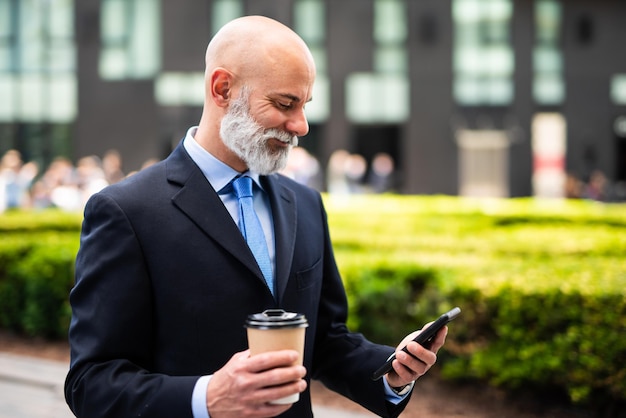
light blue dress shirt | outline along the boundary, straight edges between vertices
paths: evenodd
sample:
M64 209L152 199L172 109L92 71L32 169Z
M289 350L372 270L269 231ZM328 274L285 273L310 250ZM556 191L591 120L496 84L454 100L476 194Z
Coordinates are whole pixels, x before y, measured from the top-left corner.
M236 224L239 222L238 202L233 193L218 193L237 176L241 174L216 158L198 144L194 137L198 127L190 127L183 141L183 145L193 161L196 163L211 185L216 191ZM254 172L246 173L253 179L254 189L254 206L264 231L275 281L275 253L273 221L270 206L269 197L262 187L259 181L259 174ZM192 411L194 418L210 418L207 410L206 393L208 385L212 375L202 377L197 381L192 394ZM383 379L385 387L386 399L394 404L398 404L408 395L398 396L391 390L386 380ZM260 189L263 193L257 193Z

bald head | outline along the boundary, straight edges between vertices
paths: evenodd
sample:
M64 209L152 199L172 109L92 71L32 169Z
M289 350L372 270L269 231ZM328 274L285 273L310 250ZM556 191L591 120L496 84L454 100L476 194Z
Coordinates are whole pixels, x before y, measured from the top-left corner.
M306 135L309 129L304 110L306 103L312 99L312 91L315 78L315 65L310 51L302 39L288 27L274 20L259 16L247 16L229 22L212 39L206 51L205 92L205 105L195 138L198 143L220 160L241 172L255 163L259 158L242 156L241 149L250 147L246 144L254 144L269 159L279 159L295 142L288 138ZM242 123L253 120L255 133L243 139L243 144L235 145L229 139L243 137ZM239 130L226 138L227 145L222 137L230 132L226 127L231 126L234 119Z
M206 69L208 74L217 67L221 67L230 71L239 78L245 80L257 76L262 76L282 65L289 60L297 60L309 66L314 71L315 66L310 52L304 41L290 28L275 20L261 16L246 16L231 21L219 30L209 44L206 53Z

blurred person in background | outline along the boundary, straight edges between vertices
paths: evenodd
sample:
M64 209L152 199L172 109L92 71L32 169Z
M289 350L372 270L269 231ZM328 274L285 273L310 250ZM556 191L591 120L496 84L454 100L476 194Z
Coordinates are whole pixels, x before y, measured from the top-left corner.
M80 158L76 165L77 181L79 193L80 204L80 208L84 207L89 198L94 194L100 191L108 185L105 172L103 168L102 161L97 155L90 155Z
M0 210L22 208L31 206L30 196L29 191L34 178L37 176L39 170L37 164L33 162L24 163L20 152L16 150L8 150L3 156L0 162L0 186L3 190L0 192L0 196L3 200L0 203Z
M388 153L377 153L372 160L371 169L368 180L368 182L373 193L384 193L393 189L394 183L395 166L393 158Z
M118 150L112 149L107 151L104 155L102 159L102 168L104 172L104 178L108 184L114 184L124 179L125 175L122 169L122 157Z
M47 205L69 211L78 211L83 209L88 199L95 193L101 190L108 185L105 177L100 158L94 155L80 157L75 168L68 159L58 158L54 160L40 181L35 184L32 191L33 197L38 207L43 207Z
M318 160L305 149L301 147L296 147L291 150L288 158L286 166L280 173L300 183L321 191L320 166Z
M583 197L587 199L599 201L611 201L610 185L609 181L605 175L601 170L594 170L591 174L588 183L584 186L583 191Z
M58 207L62 208L69 207L73 208L77 206L77 183L75 169L71 161L64 157L56 157L48 166L42 175L33 185L31 189L31 196L33 203L33 207L37 209L42 209L50 207ZM53 201L53 194L57 194L56 203Z
M328 192L332 195L342 195L349 194L349 187L347 178L345 172L345 166L350 155L349 152L343 149L340 149L333 152L330 157L328 162L326 179Z
M367 161L361 154L350 154L347 158L344 165L344 174L347 180L349 193L354 194L362 194L365 190L364 179L367 169Z

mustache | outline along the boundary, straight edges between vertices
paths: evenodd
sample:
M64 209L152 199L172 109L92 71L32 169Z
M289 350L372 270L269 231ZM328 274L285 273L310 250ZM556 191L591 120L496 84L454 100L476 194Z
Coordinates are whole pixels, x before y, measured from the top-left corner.
M298 137L287 132L276 128L272 128L263 132L262 136L264 140L268 140L274 138L284 143L296 147L298 144Z

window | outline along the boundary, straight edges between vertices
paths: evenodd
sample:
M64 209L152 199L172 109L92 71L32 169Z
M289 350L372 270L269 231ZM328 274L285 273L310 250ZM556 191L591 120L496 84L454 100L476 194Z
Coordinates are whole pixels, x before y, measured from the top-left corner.
M533 97L538 104L547 105L555 105L562 104L565 98L565 84L563 78L563 70L562 53L559 46L560 42L561 20L561 3L556 0L536 0L535 5L535 44L533 54L533 69L534 73L533 88Z
M363 124L392 123L402 123L408 119L410 110L408 77L391 74L352 73L346 81L347 107L346 111L348 119L353 122Z
M610 90L611 92L611 98L614 104L619 105L626 105L626 74L617 74L612 77Z
M156 78L155 85L155 94L157 102L161 105L166 106L184 106L188 105L197 106L202 106L204 102L204 73L200 72L196 73L176 73L170 72L168 73L163 73Z
M323 46L326 40L326 31L325 4L320 0L296 0L294 4L294 26L295 30L309 46Z
M77 111L76 56L74 39L73 0L52 0L48 1L32 0L0 0L0 98L0 122L55 122L64 123L73 121Z
M312 95L313 100L306 105L306 115L310 123L318 123L323 122L328 119L330 112L330 85L327 73L327 61L326 57L327 53L325 44L326 40L326 14L325 5L322 0L297 0L294 4L294 29L304 40L311 51L316 65L317 73Z
M510 104L514 98L513 74L514 70L514 57L510 37L510 23L512 16L512 0L454 0L452 8L454 27L453 64L454 81L453 88L454 98L458 104L469 106L489 105L498 106Z
M352 122L361 124L402 123L408 120L410 112L410 84L408 76L408 55L406 44L408 33L406 3L402 0L374 0L373 40L374 38L373 65L374 73L354 73L349 75L346 80L346 112L348 119Z
M243 16L243 4L242 0L214 0L212 4L211 24L213 31L212 30L213 35L223 26L230 21L236 18Z
M77 114L76 50L74 38L74 0L0 0L0 154L11 148L19 149L25 160L37 162L41 168L53 158L60 155L69 155L71 140L71 125Z
M396 45L404 43L406 40L408 31L406 17L406 8L404 2L400 0L375 0L374 5L374 39L378 45Z
M102 45L99 62L99 71L102 78L108 80L137 79L149 79L155 76L160 68L160 0L101 0L101 19L100 24Z

